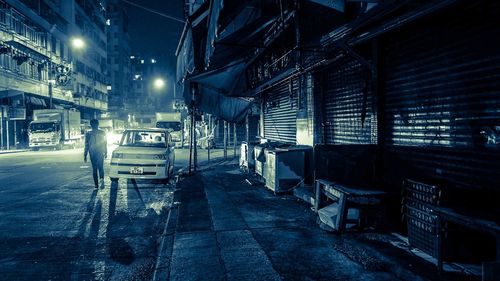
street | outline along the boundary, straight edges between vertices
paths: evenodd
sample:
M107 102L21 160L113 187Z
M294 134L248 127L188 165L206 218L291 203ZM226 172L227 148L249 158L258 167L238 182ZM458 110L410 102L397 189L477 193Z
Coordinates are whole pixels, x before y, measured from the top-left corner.
M84 164L82 148L74 150L26 152L0 155L0 242L0 276L6 280L151 280L156 263L157 241L163 230L171 203L174 185L165 185L160 182L120 180L118 184L111 184L109 178L105 177L105 188L94 190L89 162ZM176 150L176 169L187 165L188 153L184 150ZM105 162L105 174L109 168L109 157Z

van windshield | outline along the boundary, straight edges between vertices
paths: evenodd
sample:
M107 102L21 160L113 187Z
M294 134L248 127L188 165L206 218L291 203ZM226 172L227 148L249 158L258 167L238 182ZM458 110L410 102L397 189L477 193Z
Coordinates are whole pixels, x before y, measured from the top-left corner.
M120 145L124 146L141 147L167 147L166 137L166 133L161 132L149 131L129 131L125 133L125 134Z

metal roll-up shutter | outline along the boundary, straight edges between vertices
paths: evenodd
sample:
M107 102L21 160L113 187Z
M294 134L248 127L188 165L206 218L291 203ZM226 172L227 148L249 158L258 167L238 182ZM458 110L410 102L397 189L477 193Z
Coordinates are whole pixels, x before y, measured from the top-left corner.
M369 144L376 143L376 119L372 115L372 97L370 91L368 70L357 61L350 57L342 57L326 70L325 74L326 84L323 92L324 132L324 140L326 144ZM362 117L365 113L365 118L363 123Z
M269 90L265 99L264 110L264 135L266 139L287 143L296 143L296 132L297 128L296 123L298 107L297 101L298 93L298 83L296 79L284 81Z
M475 1L467 7L457 7L423 19L393 34L388 34L385 52L384 141L389 151L410 164L410 171L406 173L450 186L470 188L491 188L498 191L498 176L500 172L500 146L496 144L487 144L487 139L481 132L499 132L500 120L500 33L497 16L490 11L499 11L499 4L495 1L486 2L494 7L487 7L483 1Z

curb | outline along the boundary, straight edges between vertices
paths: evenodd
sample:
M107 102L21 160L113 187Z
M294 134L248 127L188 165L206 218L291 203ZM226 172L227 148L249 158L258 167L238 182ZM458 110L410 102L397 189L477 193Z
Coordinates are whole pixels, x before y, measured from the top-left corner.
M24 152L31 151L27 149L23 149L25 150L8 150L0 151L0 155L6 154L10 154Z
M169 211L163 232L159 239L158 254L153 274L152 281L167 280L168 278L170 265L172 252L173 248L173 242L175 231L177 225L178 211L178 199L177 182L176 185L176 189L174 192L172 205Z

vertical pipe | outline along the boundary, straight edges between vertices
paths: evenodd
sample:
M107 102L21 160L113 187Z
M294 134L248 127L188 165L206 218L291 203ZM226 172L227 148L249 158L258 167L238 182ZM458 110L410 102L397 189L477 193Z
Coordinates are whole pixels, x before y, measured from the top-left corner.
M52 109L53 107L53 86L51 80L49 80L48 85L49 83L48 87L49 97L49 108Z
M195 173L197 170L197 133L196 128L195 113L193 109L193 166Z
M224 120L223 123L224 121L224 137L223 141L224 145L224 160L227 160L227 136L228 138L227 133L227 128L228 126L227 121Z
M3 150L4 148L4 107L2 106L0 106L1 113L0 117L0 150Z
M211 115L208 115L207 135L207 161L210 162L210 158L211 140L212 124L212 120Z
M249 129L249 114L248 112L245 118L246 134L245 133L246 140L247 146L246 144L246 149L245 153L247 154L245 156L246 160L246 165L247 165L246 169L248 173L250 170L250 148Z
M237 140L236 127L236 123L233 123L233 132L234 130L233 134L234 136L233 143L233 158L236 158Z
M184 115L185 114L181 113L181 125L180 123L181 128L180 132L181 136L180 135L181 139L181 148L185 147L184 146L184 134L185 128L185 124L184 120L185 121Z
M10 150L10 138L9 121L9 117L7 116L5 123L6 121L6 138L7 136L6 142L7 150Z
M15 119L13 122L13 128L14 132L13 130L14 136L14 146L15 150L17 148L17 144L18 140L17 135L18 131L17 133L17 122Z
M192 157L193 139L193 102L191 102L190 109L190 115L189 134L189 174L191 174L192 164Z

